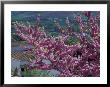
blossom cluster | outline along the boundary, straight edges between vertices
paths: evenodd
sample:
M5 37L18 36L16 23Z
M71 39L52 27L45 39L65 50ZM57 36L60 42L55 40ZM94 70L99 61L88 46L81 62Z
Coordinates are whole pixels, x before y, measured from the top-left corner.
M16 30L16 34L24 40L25 40L35 48L29 49L27 50L30 51L31 51L35 57L35 59L31 62L30 63L28 69L31 69L36 68L34 69L49 70L54 69L60 72L60 75L58 76L65 77L95 77L100 76L100 38L99 33L100 35L99 29L100 31L99 26L96 21L96 20L98 17L97 15L96 18L93 17L90 12L83 12L83 16L84 15L88 17L88 23L90 26L89 30L91 34L89 35L86 33L85 32L85 24L84 24L82 19L81 16L77 16L76 18L76 22L79 24L80 28L80 32L74 32L74 30L71 25L69 18L67 16L65 22L67 26L67 29L63 29L63 28L57 20L54 20L54 24L58 29L60 33L57 37L48 36L46 32L45 31L44 27L41 27L40 24L41 23L40 16L37 17L37 21L36 25L31 25L28 21L28 26L25 24L21 22L15 22L14 25ZM79 41L78 43L70 45L66 44L65 41L71 37L77 37ZM49 60L50 62L49 64L43 63L42 59ZM90 41L88 39L89 36Z

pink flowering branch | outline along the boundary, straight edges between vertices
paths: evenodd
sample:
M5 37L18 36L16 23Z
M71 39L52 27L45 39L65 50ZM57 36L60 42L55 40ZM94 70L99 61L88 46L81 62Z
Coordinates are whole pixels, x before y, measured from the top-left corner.
M84 25L82 20L80 16L77 17L77 22L79 23L81 34L71 31L72 32L66 31L69 33L65 35L65 31L63 33L62 30L63 30L61 26L58 21L55 20L54 22L61 34L60 36L54 38L52 37L47 37L47 35L42 29L39 25L41 21L40 18L40 16L37 17L37 22L36 27L34 26L33 28L30 24L28 27L24 25L21 23L16 22L15 25L16 30L16 34L22 38L24 40L25 40L34 47L33 53L35 57L35 61L34 59L31 63L30 61L29 69L37 69L48 70L55 69L61 72L59 76L92 76L99 76L100 69L99 64L99 55L100 55L97 49L101 48L100 47L99 42L99 28L97 24L95 24L93 17L89 17L90 25L90 27L92 31L92 38L91 36L92 43L88 41L86 35L82 35L83 32L84 34ZM80 40L79 44L72 45L70 46L65 44L65 41L68 39L69 35L71 36L74 34ZM71 30L71 26L68 16L65 21L68 27L64 30ZM45 64L41 61L44 59L48 60L52 63L50 64ZM86 14L86 15L90 16L90 13ZM31 52L31 49L29 49L30 50ZM71 32L72 34L70 34Z

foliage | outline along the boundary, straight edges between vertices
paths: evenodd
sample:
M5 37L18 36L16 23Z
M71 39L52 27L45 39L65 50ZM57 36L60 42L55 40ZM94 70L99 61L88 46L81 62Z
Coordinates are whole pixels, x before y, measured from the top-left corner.
M48 32L47 34L46 31L42 29L41 25L42 25L40 16L37 16L36 24L35 26L37 27L32 27L32 25L30 23L28 27L27 25L22 26L23 24L24 23L15 22L14 25L16 29L16 34L24 40L28 41L27 42L35 47L34 50L35 61L34 59L32 62L31 61L28 68L31 70L33 69L42 70L49 70L54 69L60 72L60 75L58 75L62 77L77 76L86 76L84 77L91 76L96 76L94 77L100 76L100 54L99 49L100 51L100 46L99 27L98 23L96 23L94 18L96 18L91 15L91 12L82 12L83 16L85 16L88 18L88 22L90 26L90 30L92 31L86 30L89 32L91 32L91 35L89 35L91 40L91 42L87 39L88 35L84 30L86 25L83 22L82 17L81 15L77 16L76 17L76 21L78 24L80 30L78 32L74 31L73 26L72 28L72 23L69 19L69 17L66 17L65 22L66 29L62 29L65 27L63 26L62 26L58 20L59 19L56 19L53 21L54 25L58 31L59 33L57 37L48 36ZM30 71L32 75L32 73L38 75L45 76L46 72L42 74L41 71ZM51 64L47 64L42 62L43 59L47 59L47 60L51 61ZM30 73L25 73L27 77L29 75L30 77ZM65 40L67 40L68 45L65 44ZM76 38L72 37L75 36ZM53 36L55 34L54 32Z

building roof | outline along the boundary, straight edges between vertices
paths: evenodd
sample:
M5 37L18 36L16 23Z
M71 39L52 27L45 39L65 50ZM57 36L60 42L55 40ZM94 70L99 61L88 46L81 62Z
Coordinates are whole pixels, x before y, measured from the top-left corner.
M31 61L35 58L33 54L32 53L28 53L18 52L11 52L11 58L13 58L24 61Z

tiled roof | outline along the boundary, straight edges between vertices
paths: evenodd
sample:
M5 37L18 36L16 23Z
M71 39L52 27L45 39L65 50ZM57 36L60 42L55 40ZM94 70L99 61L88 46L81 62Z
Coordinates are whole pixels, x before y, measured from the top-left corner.
M17 52L11 52L11 58L14 58L20 60L26 61L30 61L34 59L34 57L31 53L29 54L30 53Z

